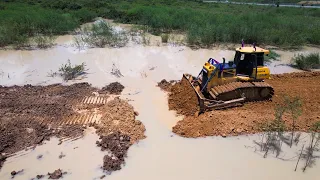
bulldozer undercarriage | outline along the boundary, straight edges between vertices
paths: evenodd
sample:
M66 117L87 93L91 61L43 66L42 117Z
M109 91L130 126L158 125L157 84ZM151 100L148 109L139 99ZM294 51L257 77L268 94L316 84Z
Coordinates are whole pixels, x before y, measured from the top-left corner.
M198 97L200 108L200 112L203 112L207 110L214 109L221 109L229 107L242 105L244 102L253 101L259 101L268 100L272 98L274 91L272 87L268 84L264 82L232 82L227 84L221 85L216 86L210 89L208 93L202 93L200 90L199 82L194 81L191 75L184 74L183 77L188 80L188 81L195 91Z

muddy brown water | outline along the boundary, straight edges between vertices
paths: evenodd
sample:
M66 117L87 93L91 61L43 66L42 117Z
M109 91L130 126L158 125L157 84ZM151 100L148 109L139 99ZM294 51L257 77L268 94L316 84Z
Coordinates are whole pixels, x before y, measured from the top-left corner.
M319 163L302 174L301 163L297 172L293 172L297 158L289 159L294 157L303 144L307 143L307 138L301 141L298 146L291 148L284 146L281 158L290 160L282 160L275 158L272 154L267 158L263 158L261 153L256 148L252 140L260 140L260 135L241 136L225 138L219 137L212 137L193 139L182 138L172 133L170 128L183 117L177 117L174 111L168 111L167 94L155 85L163 79L172 80L180 80L183 72L187 72L197 75L205 61L210 57L220 60L224 57L228 59L233 59L233 51L216 49L212 50L201 49L195 50L182 46L175 47L169 46L151 46L134 45L118 49L98 48L79 51L71 46L72 40L69 36L59 37L59 43L56 47L46 50L22 51L0 51L0 85L21 85L25 84L44 85L55 83L71 84L75 82L88 82L97 87L102 87L112 82L118 81L125 86L121 98L130 100L130 102L139 113L138 120L142 121L146 128L146 133L147 138L130 147L125 165L122 170L114 172L106 178L111 179L214 179L219 180L236 179L319 179ZM46 174L59 168L68 172L63 179L99 179L103 173L101 169L102 159L106 152L101 152L94 142L99 138L90 130L85 137L75 141L69 141L57 146L58 140L54 138L33 150L20 152L15 156L8 158L0 172L0 179L11 179L10 171L24 169L24 172L16 176L15 179L30 179L39 174ZM69 58L72 64L86 63L87 74L73 81L63 82L60 77L47 77L49 71L57 71L61 64L66 63ZM270 66L271 72L276 73L297 71L292 69L281 70L280 66ZM110 74L115 66L120 70L123 77L119 78ZM57 158L62 151L66 156L61 159ZM41 160L36 159L39 154L44 155ZM280 59L286 63L289 59ZM315 51L306 48L304 51Z

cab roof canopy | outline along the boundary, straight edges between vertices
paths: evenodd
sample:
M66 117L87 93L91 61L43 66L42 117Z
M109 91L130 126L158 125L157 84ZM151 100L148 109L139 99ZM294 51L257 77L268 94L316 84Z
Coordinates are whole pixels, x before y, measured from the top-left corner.
M270 51L259 47L239 47L241 48L237 48L236 51L238 51L242 53L264 53L266 55L270 53Z

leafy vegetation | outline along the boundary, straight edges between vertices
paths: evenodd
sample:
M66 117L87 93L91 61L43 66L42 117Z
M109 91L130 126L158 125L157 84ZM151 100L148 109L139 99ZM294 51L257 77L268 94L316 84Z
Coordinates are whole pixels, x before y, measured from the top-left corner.
M67 63L62 65L59 69L59 75L66 81L74 79L79 76L85 73L85 63L83 63L79 65L72 65L69 59Z
M311 53L309 54L299 54L293 57L292 60L292 64L298 68L303 70L318 69L320 68L320 54L318 53Z
M300 46L306 44L320 44L320 9L286 8L280 8L265 6L255 6L208 3L202 3L201 1L181 0L139 0L133 1L117 0L58 0L54 1L46 0L6 0L6 3L0 3L0 24L0 46L11 44L19 44L27 41L28 37L32 36L36 33L46 34L49 31L55 34L61 34L66 33L78 27L80 23L91 21L96 16L114 19L119 22L136 24L148 26L151 32L158 35L165 33L167 34L173 31L184 32L187 34L187 41L189 45L196 45L209 46L215 43L221 43L225 42L238 43L243 39L249 43L255 42L259 44L267 44L286 47Z

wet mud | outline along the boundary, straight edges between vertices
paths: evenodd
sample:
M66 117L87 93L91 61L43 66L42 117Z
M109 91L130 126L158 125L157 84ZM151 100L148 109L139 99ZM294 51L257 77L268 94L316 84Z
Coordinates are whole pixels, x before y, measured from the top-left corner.
M63 123L64 121L68 122L82 111L89 112L96 111L95 117L100 117L99 122L94 125L102 139L100 145L102 150L108 150L112 152L113 156L108 156L104 157L103 169L109 171L119 170L124 163L127 151L130 145L139 140L145 138L145 128L143 124L134 118L140 113L134 111L134 109L128 102L117 97L111 101L100 103L94 103L92 97L89 104L80 103L87 97L100 90L90 86L88 83L80 83L69 86L63 86L59 84L46 86L34 86L28 85L22 86L0 87L0 151L0 169L6 159L5 155L9 155L19 151L34 148L54 136L60 138L59 146L63 141L63 139L76 139L82 136L86 127L82 122L73 120L72 123ZM124 87L119 83L113 83L108 90L109 93L121 93ZM49 175L51 179L56 179L61 177L61 171L57 170ZM59 156L60 159L67 158L62 152Z
M107 151L111 152L111 155L105 155L103 159L103 164L102 169L108 172L116 171L121 169L121 165L123 165L125 161L125 157L127 156L127 152L131 144L130 141L130 137L117 131L108 135L100 137L101 141L99 142L98 140L97 145L99 148L100 146L102 151Z
M47 179L58 179L63 178L63 175L68 173L66 172L62 172L62 170L60 169L55 170L54 172L50 173L48 173L49 178Z
M115 82L111 83L108 85L102 88L99 92L99 93L103 94L110 93L108 94L120 95L123 90L125 87L121 84L118 82Z
M195 99L188 100L184 98L185 104L191 104L183 106L182 100L183 96L176 97L172 97L176 92L170 94L169 103L169 109L176 109L178 113L181 113L186 116L173 127L173 132L184 137L194 137L213 136L218 135L222 136L246 134L261 132L261 124L270 121L274 119L274 111L275 107L283 102L284 96L294 97L298 96L302 100L303 106L302 114L297 121L296 130L306 132L313 123L320 120L320 93L318 92L320 87L320 72L305 72L301 73L293 73L278 75L273 75L271 79L265 81L274 87L275 93L271 101L257 102L247 103L240 107L231 108L223 110L216 110L203 113L198 117L192 116L192 113L186 113L194 110L189 107L195 107L196 103ZM285 114L284 119L286 126L290 127L292 121L289 114ZM185 83L176 83L177 88L179 91L186 90ZM193 89L189 93L185 92L183 94L192 94ZM170 106L176 108L170 108Z

